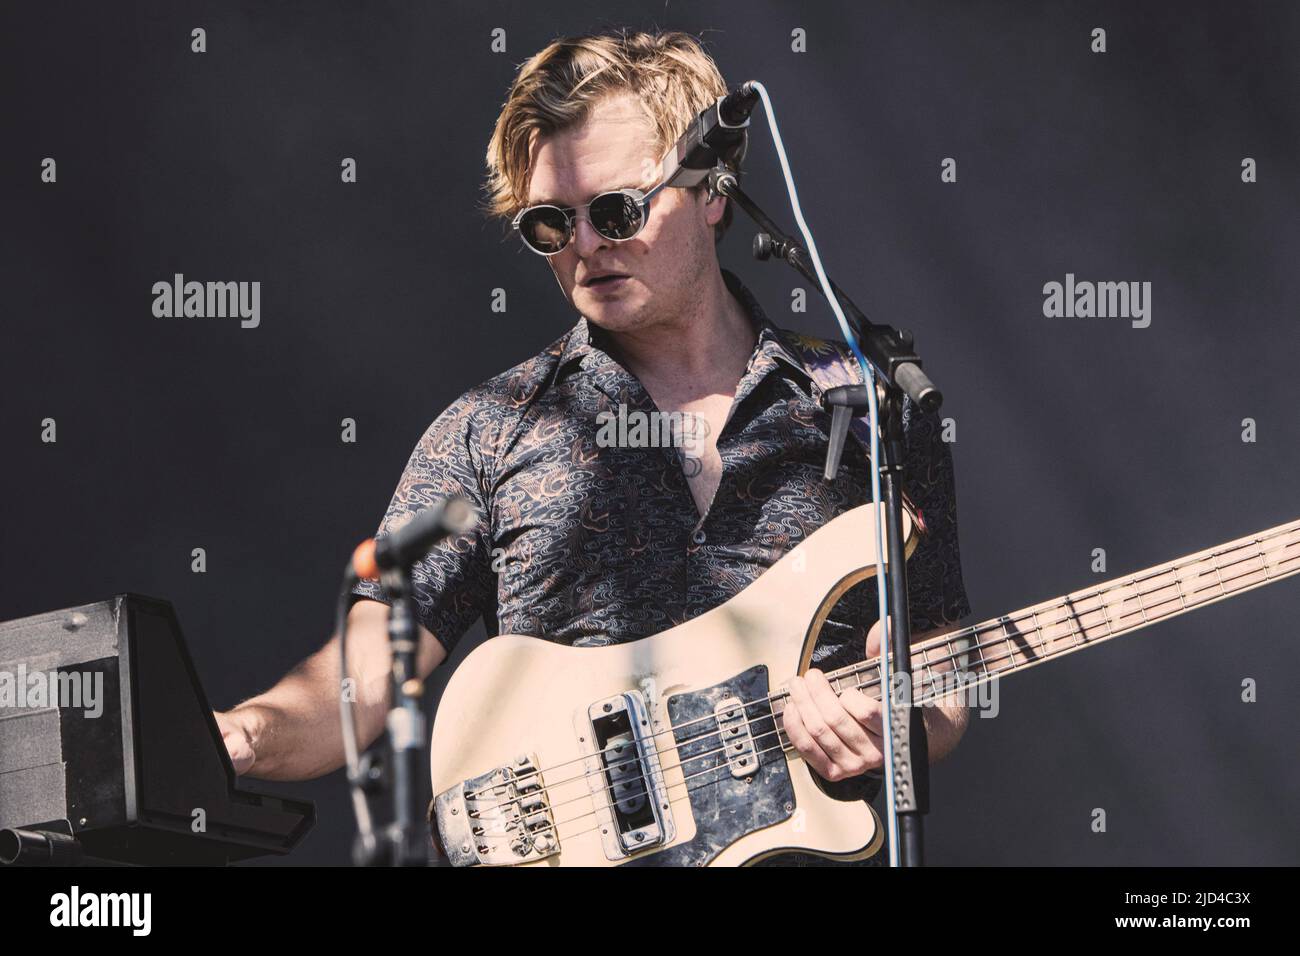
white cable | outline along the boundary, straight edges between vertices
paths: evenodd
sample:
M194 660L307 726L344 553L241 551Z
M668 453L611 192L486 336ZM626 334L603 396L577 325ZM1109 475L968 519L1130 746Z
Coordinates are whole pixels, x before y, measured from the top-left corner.
M862 368L867 389L871 438L870 450L872 467L871 482L872 500L876 531L876 579L880 620L885 622L881 644L881 674L886 810L886 823L889 842L890 866L898 867L897 817L895 805L891 708L893 682L890 642L887 590L885 584L885 535L880 506L879 428L875 371L865 357L834 293L822 265L814 239L803 217L791 171L768 92L762 83L753 80L752 86L761 96L789 195L793 213L824 294L836 317L845 340Z

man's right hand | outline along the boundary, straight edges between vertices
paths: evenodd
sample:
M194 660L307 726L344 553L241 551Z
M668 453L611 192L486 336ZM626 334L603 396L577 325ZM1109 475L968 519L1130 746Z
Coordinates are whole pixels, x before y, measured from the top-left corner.
M253 767L256 759L251 736L242 719L234 712L214 712L217 724L237 775L243 775Z

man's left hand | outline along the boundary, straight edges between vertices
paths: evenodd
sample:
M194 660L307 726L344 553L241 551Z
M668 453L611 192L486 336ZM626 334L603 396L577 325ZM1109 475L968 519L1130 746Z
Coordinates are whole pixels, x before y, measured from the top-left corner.
M857 776L883 766L881 701L852 688L837 694L821 670L809 669L804 675L792 678L788 683L790 695L783 713L785 731L795 749L824 780L834 782ZM868 633L866 653L867 660L879 655L882 626L878 621Z

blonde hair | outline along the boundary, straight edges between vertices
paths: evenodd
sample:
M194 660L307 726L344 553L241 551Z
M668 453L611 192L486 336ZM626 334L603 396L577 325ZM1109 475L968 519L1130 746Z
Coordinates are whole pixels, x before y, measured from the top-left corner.
M718 67L695 37L678 31L635 32L619 31L557 39L522 64L509 90L488 146L485 214L509 220L526 205L530 177L529 160L534 138L569 129L585 121L593 105L608 96L629 91L641 102L656 132L658 155L662 155L702 110L728 91ZM721 239L733 219L730 202L715 230L715 242Z

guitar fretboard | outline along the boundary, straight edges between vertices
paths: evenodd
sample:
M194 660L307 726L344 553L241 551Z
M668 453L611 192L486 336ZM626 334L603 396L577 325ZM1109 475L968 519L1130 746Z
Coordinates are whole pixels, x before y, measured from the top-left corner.
M925 702L963 691L973 682L985 682L1105 641L1290 576L1300 572L1300 524L1298 520L1114 580L931 639L914 646L912 654L912 684L916 701ZM878 657L826 674L837 694L852 687L880 700L880 663ZM784 691L772 696L775 704L784 705Z

